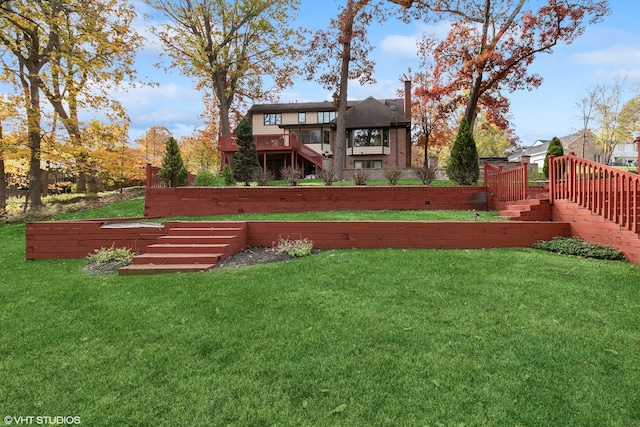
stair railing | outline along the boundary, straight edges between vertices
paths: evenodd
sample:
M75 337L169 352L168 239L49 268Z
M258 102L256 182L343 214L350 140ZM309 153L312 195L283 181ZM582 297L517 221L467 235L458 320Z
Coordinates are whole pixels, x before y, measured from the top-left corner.
M636 174L611 167L577 157L572 154L560 157L549 157L549 177L551 201L558 200L567 200L576 204L619 225L623 228L636 233L640 233L640 176Z
M528 173L527 175L528 164L524 163L518 167L505 170L501 168L485 162L484 169L484 177L485 185L490 198L500 202L512 202L527 199L528 193Z

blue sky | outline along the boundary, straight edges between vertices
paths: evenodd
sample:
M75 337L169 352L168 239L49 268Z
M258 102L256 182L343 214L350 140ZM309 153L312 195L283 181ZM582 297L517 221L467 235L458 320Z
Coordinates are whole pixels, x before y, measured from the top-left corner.
M612 13L599 24L589 27L583 35L570 46L559 45L552 54L539 55L530 70L544 77L543 85L537 89L507 94L511 101L512 124L523 145L531 145L535 140L568 135L581 128L582 121L576 104L589 88L597 84L611 84L616 76L625 77L630 83L640 81L640 3L633 0L610 0ZM140 76L159 83L156 87L141 87L118 93L118 97L127 109L131 118L131 143L151 126L165 126L177 137L189 134L203 123L199 117L203 110L202 95L194 89L194 82L174 71L166 71L152 66L159 61L162 48L150 35L145 49L138 54L137 64ZM428 25L418 22L406 24L394 18L381 25L375 24L369 30L370 43L374 46L372 57L376 62L375 74L377 84L360 86L354 81L349 87L349 98L363 99L369 96L380 98L393 98L401 84L398 78L410 68L417 70L419 66L416 43L423 33L442 33L443 25ZM345 0L303 0L295 24L312 30L326 25L342 6ZM283 92L280 99L283 103L327 100L330 94L315 82L307 82L301 77L294 86ZM138 30L148 35L146 24L141 18L136 25ZM137 4L139 11L144 12L144 6Z

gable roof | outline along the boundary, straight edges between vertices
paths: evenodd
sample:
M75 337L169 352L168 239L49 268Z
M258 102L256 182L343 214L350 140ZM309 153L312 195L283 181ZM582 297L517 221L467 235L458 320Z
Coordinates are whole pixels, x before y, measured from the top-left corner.
M372 97L368 98L354 106L346 111L345 116L346 128L351 129L359 128L382 127L391 127L392 123L395 126L405 126L410 125L410 120L406 119L403 114L398 113L399 108L395 102L387 101L379 101Z

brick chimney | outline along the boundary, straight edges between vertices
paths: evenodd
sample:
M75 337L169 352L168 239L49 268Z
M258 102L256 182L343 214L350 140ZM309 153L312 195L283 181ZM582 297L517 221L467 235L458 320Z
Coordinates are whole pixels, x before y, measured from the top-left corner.
M412 115L411 109L412 101L412 82L409 80L404 80L404 110L405 118L411 121Z

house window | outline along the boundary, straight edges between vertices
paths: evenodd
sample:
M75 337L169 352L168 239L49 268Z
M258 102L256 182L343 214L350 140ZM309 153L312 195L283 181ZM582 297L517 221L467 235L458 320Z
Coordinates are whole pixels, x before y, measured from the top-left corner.
M298 123L306 123L306 113L304 112L299 112L298 115Z
M296 129L291 131L296 137L298 141L302 142L305 144L317 144L321 143L321 129Z
M272 113L270 114L264 114L264 124L265 126L272 125L280 125L282 122L282 115L279 113Z
M333 120L336 116L336 112L334 111L331 111L327 112L318 112L317 115L317 122L320 123L327 123Z
M382 169L382 160L356 160L358 161L354 161L354 168L357 169Z
M388 129L371 128L369 129L355 129L351 131L351 136L349 139L349 147L378 147L382 146L389 147L389 134Z

